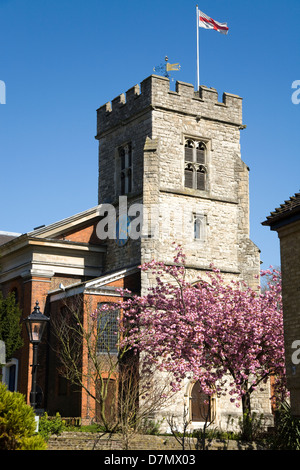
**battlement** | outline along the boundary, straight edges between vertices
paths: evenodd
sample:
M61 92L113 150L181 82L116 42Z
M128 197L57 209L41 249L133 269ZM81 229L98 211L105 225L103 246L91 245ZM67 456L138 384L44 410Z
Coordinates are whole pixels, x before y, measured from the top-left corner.
M200 86L199 91L195 91L192 84L177 81L175 91L170 91L170 82L168 78L156 75L152 75L141 82L140 86L136 85L126 92L119 95L110 102L106 103L97 110L97 139L103 133L119 125L124 125L127 121L138 117L146 113L157 109L194 116L199 119L207 119L225 122L238 126L242 126L242 98L236 95L228 93L223 93L222 102L218 102L218 92L213 88L208 88L204 86Z

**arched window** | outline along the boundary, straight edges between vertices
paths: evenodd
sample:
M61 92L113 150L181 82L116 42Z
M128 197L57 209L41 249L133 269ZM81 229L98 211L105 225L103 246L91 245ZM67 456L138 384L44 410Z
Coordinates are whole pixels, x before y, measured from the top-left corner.
M185 144L185 161L188 162L193 162L194 160L194 142L191 140L187 140Z
M104 303L98 303L99 313L97 329L97 347L98 353L111 354L118 354L118 347L117 345L118 341L118 323L119 309L107 310L101 310L101 306L106 304Z
M187 189L188 188L200 190L206 190L206 157L207 149L205 143L201 141L194 141L188 138L185 143L185 162L184 185Z
M132 148L130 143L119 148L119 157L120 179L121 179L120 186L120 195L126 195L132 191Z
M190 400L190 410L191 420L194 422L211 422L212 418L212 402L211 397L207 395L201 390L201 386L198 380L193 386L191 391Z
M205 160L206 146L203 142L198 142L196 146L196 162L200 164L205 164Z
M206 238L206 231L207 219L206 215L202 214L193 214L194 232L194 239L197 240L204 241Z
M185 171L185 187L189 188L193 188L193 180L194 172L193 165L191 164L186 164Z
M2 367L2 382L6 384L8 389L8 390L12 392L17 391L18 381L18 360L14 358L7 363Z
M202 164L196 170L196 189L201 190L205 190L205 178L206 172L205 174L205 169Z

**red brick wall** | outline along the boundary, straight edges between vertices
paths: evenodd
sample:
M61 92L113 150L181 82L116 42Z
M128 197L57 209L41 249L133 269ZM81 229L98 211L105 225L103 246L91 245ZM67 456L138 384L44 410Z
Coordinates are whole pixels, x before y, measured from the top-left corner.
M26 279L18 278L3 284L2 291L4 296L8 295L12 290L17 289L19 301L19 305L22 311L22 320L26 318L30 315L34 308L36 301L38 301L42 313L44 313L47 295L50 284L50 280L46 278L34 278ZM30 395L32 379L32 368L30 367L32 363L32 347L29 342L25 325L23 325L22 334L24 346L13 355L19 361L18 374L18 391L24 394L28 403L30 402ZM38 369L37 382L45 392L45 368L47 352L46 343L46 333L43 341L38 350L38 361L41 365Z
M89 224L82 227L78 229L79 228L66 232L58 237L60 239L68 240L76 242L87 243L96 244L100 244L101 242L97 236L96 233L96 227L97 223L96 222L91 225Z

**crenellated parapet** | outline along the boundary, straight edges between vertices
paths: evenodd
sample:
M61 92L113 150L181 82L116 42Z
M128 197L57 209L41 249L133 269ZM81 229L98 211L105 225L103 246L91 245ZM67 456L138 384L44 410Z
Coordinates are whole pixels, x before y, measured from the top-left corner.
M160 109L167 111L180 113L193 116L199 119L207 119L215 121L227 122L237 126L242 127L242 98L236 95L228 93L223 93L222 101L218 101L218 92L214 88L200 87L199 91L195 91L192 84L177 81L175 91L170 90L170 82L168 78L160 76L152 75L142 81L140 85L135 85L126 92L119 95L110 102L106 103L97 110L97 136L117 126L126 124L130 120L149 111Z

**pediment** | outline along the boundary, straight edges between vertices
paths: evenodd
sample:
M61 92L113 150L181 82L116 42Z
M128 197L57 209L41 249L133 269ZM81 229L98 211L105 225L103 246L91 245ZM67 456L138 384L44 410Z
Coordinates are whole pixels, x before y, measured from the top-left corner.
M46 226L42 226L32 231L27 233L28 237L52 239L61 239L59 240L67 239L75 241L89 242L84 235L83 232L90 227L90 236L94 235L92 239L96 240L96 234L91 232L93 228L95 233L96 225L99 219L99 205L92 208ZM80 236L80 231L81 233L81 239Z

